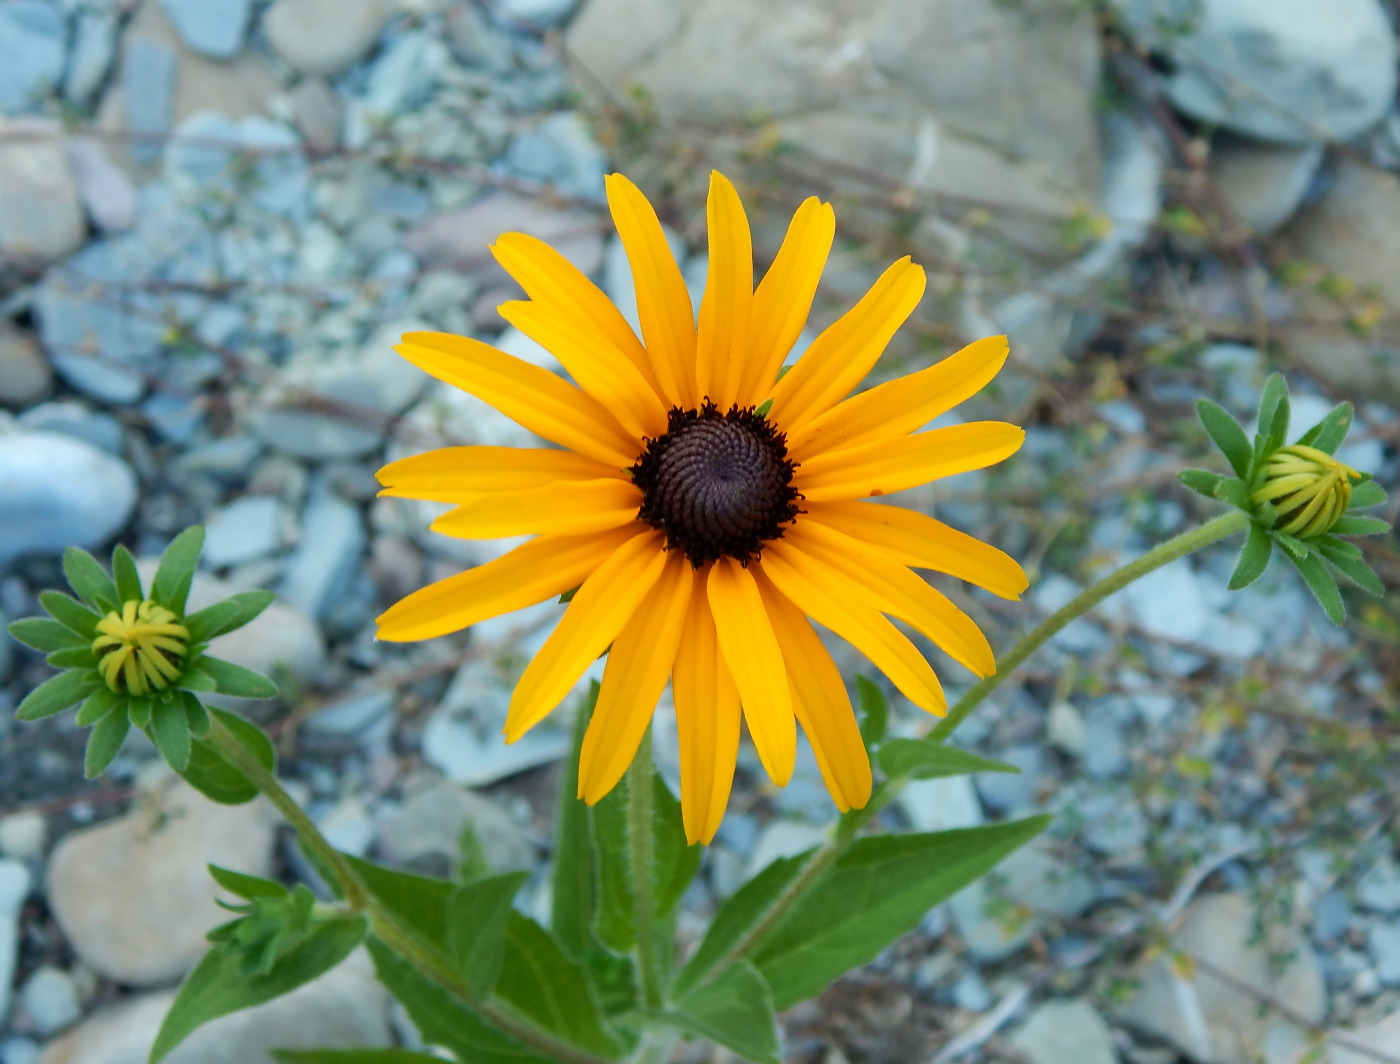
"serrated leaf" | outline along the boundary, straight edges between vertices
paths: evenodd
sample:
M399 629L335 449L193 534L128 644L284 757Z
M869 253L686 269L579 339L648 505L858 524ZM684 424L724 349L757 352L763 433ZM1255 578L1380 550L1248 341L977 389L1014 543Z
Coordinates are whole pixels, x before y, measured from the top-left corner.
M138 570L133 557L124 545L118 543L113 550L111 562L112 574L120 602L141 601L145 598Z
M185 618L184 624L189 632L191 643L202 643L242 627L254 619L276 599L272 592L263 590L252 590L238 593L211 605Z
M321 1050L271 1050L272 1057L283 1064L444 1064L441 1057L403 1049L325 1049Z
M84 763L85 778L92 779L101 774L111 763L117 755L128 733L130 726L127 714L118 710L109 712L96 723L89 734L85 750Z
M1308 557L1310 550L1308 544L1291 535L1278 531L1268 533L1271 539L1283 549L1286 554L1294 561Z
M240 665L203 655L193 664L194 668L212 678L219 693L236 697L256 699L276 698L278 692L276 685L269 679Z
M1294 563L1317 600L1334 624L1340 626L1345 621L1345 607L1335 578L1317 554L1311 554L1304 559L1294 559Z
M52 590L45 590L39 594L40 605L57 621L79 636L90 642L96 637L96 626L101 617L68 595Z
M186 717L187 725L191 734L194 739L206 739L211 729L211 721L208 709L204 705L194 694L184 690L180 695Z
M163 759L177 772L187 769L191 754L191 739L183 702L179 697L154 700L152 704L151 731L152 738Z
M1373 478L1356 484L1352 489L1351 500L1349 509L1366 509L1383 504L1388 501L1388 496L1384 489Z
M887 835L858 839L759 942L749 959L773 991L774 1008L781 1011L824 990L830 982L851 969L868 962L893 941L916 926L927 911L991 870L1003 857L1042 832L1052 819L1046 815L1004 824L928 834Z
M87 727L95 724L119 705L126 701L125 696L104 685L95 691L82 703L74 722L80 727Z
M1019 774L1020 769L1012 765L982 757L943 743L927 739L894 739L887 742L878 755L881 768L890 777L906 776L918 780L990 772Z
M1369 536L1386 534L1392 530L1392 526L1387 522L1378 518L1362 515L1354 515L1347 514L1338 519L1329 531L1333 535L1362 535Z
M73 545L64 550L63 561L64 574L70 586L85 603L104 614L117 608L121 601L112 578L89 552Z
M1243 427L1222 407L1210 400L1202 398L1197 400L1196 406L1199 418L1214 442L1225 456L1238 477L1243 481L1249 476L1253 451Z
M485 1000L495 987L502 965L505 951L507 919L513 899L528 878L528 873L516 872L478 879L453 890L446 903L447 923L446 944L452 961L475 1000Z
M45 653L62 649L88 647L92 640L79 635L63 624L46 617L29 617L12 622L7 630L15 640L32 649Z
M1383 596L1386 590L1384 584L1352 544L1331 543L1324 541L1319 543L1317 548L1324 558L1363 591L1377 597ZM1343 547L1351 547L1353 551L1346 551Z
M1320 421L1306 432L1297 442L1302 445L1314 447L1328 454L1333 454L1337 448L1345 439L1353 423L1354 417L1353 403L1343 401L1335 407Z
M346 859L376 899L428 941L441 947L446 942L448 927L448 902L455 888L450 881L423 876L388 868L346 855Z
M1228 504L1247 511L1251 509L1251 503L1248 490L1243 481L1235 478L1222 478L1215 488L1215 497L1219 500Z
M33 721L56 714L85 699L102 685L86 672L69 670L52 677L36 688L22 700L16 711L16 718L22 721Z
M204 528L196 525L186 529L173 539L162 555L151 587L151 599L169 609L179 616L183 614L204 539Z
M210 949L184 982L163 1023L149 1057L149 1064L157 1064L194 1030L213 1019L275 999L307 983L337 966L365 939L369 925L363 917L328 920L277 961L269 975L242 975L240 955L218 948Z
M1272 542L1268 534L1256 525L1251 525L1228 586L1231 591L1245 588L1254 582L1264 573L1272 554Z
M1211 499L1217 498L1216 491L1221 481L1225 479L1222 475L1204 470L1194 469L1181 470L1177 475L1178 481L1191 490Z
M67 669L94 669L97 665L97 656L89 646L65 648L46 655L46 663L54 668Z
M717 979L698 987L677 1003L672 1020L694 1034L711 1039L746 1060L769 1064L779 1064L775 1017L770 990L757 971L745 961L729 966Z
M259 794L256 786L238 769L224 758L207 742L200 741L193 744L188 765L180 776L210 799L222 804L235 805L253 800ZM233 713L213 708L210 713L226 727L242 745L250 751L270 772L275 770L275 750L270 740L261 729Z
M867 749L872 749L884 740L888 724L889 708L888 701L883 690L877 683L862 675L857 675L856 680L857 692L861 715L859 728L862 739Z
M564 760L560 775L555 832L556 844L552 877L551 928L565 950L576 960L583 961L596 948L591 929L596 909L596 858L593 848L589 807L577 796L578 768L581 746L599 693L599 684L593 680L587 697L576 714L571 752Z
M1259 427L1255 450L1256 458L1261 458L1285 444L1287 438L1290 415L1290 408L1287 384L1281 374L1273 373L1267 380L1261 395L1259 418Z
M209 863L207 869L216 883L230 893L247 900L257 897L284 897L288 892L283 885L275 881L234 871Z

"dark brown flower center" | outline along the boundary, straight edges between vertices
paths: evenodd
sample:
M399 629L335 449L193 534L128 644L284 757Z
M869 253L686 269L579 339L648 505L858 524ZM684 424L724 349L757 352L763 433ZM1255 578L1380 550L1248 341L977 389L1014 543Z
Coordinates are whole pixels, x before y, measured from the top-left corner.
M700 410L671 409L667 433L650 441L631 471L634 483L644 492L639 517L667 535L667 549L682 549L695 568L728 555L746 565L758 556L765 541L781 537L784 526L798 515L798 494L791 484L795 464L787 458L785 437L752 408L733 407L725 414L707 400Z

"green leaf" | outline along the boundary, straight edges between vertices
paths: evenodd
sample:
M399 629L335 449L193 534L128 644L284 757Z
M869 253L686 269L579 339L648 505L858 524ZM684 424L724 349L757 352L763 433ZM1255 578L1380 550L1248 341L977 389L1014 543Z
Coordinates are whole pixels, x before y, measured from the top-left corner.
M1387 522L1381 519L1369 516L1347 514L1338 519L1329 531L1334 535L1380 535L1388 533L1392 530L1392 526Z
M367 945L379 980L404 1007L426 1043L448 1049L461 1061L471 1064L553 1064L544 1058L532 1054L513 1039L481 1019L464 1004L401 958L379 940L372 937Z
M669 915L693 880L698 871L702 855L702 847L688 845L680 802L672 794L659 772L653 772L653 851L655 858L654 880L656 885L655 911L659 920Z
M557 942L540 925L512 910L507 921L505 954L496 988L496 995L542 1027L572 1044L611 1059L621 1057L621 1048L606 1031L582 966L569 959Z
M1320 421L1306 432L1297 442L1302 445L1311 446L1331 455L1345 439L1352 425L1354 418L1354 408L1351 402L1342 402L1335 407Z
M88 551L70 545L64 550L63 567L66 579L74 591L86 603L103 614L118 608L121 603L116 587L111 577Z
M206 739L211 728L211 721L208 710L196 696L188 691L181 691L180 696L186 717L186 722L193 739Z
M1307 544L1293 536L1279 531L1270 531L1269 535L1272 540L1281 547L1288 556L1295 561L1307 557L1311 551Z
M34 721L60 712L85 699L101 686L94 673L71 670L62 672L46 681L25 697L16 710L17 719L24 721Z
M30 617L14 621L8 627L8 632L15 640L32 649L45 653L72 648L90 647L93 638L79 635L63 624L46 617Z
M183 615L192 581L204 540L204 528L196 525L186 529L173 539L162 555L151 587L151 599L169 609L178 616Z
M119 543L114 547L111 562L112 573L120 602L141 601L145 598L135 560L125 546Z
M1345 608L1338 586L1334 577L1317 554L1309 554L1307 558L1293 560L1300 573L1329 618L1336 625L1340 626L1345 621Z
M1379 577L1363 558L1360 551L1352 544L1334 540L1329 542L1330 537L1324 537L1316 546L1322 556L1364 592L1380 598L1385 594L1385 587Z
M74 722L80 727L87 727L95 724L120 704L126 701L125 696L103 685L86 699L81 706Z
M89 734L85 750L84 767L85 778L92 779L101 774L111 763L118 753L128 733L130 726L127 713L116 709L109 712L96 723Z
M455 967L463 977L472 996L477 1000L484 1000L491 994L501 970L505 949L507 919L514 897L528 878L528 873L517 872L478 879L453 890L447 901L447 948Z
M892 739L880 751L878 758L881 768L890 777L906 776L918 780L990 772L1019 774L1020 770L1012 765L984 758L949 745L927 739Z
M1199 418L1214 442L1225 456L1238 477L1243 481L1249 477L1252 455L1252 449L1243 427L1222 407L1208 399L1197 399L1196 405Z
M278 693L276 685L269 679L240 665L203 655L193 664L194 668L212 678L219 693L237 697L260 699L276 697Z
M1349 509L1365 509L1384 504L1387 500L1388 496L1384 489L1372 478L1361 482L1353 487Z
M183 701L178 697L154 700L152 704L151 733L154 742L163 759L178 773L188 769L191 753L191 738Z
M877 836L857 839L829 872L815 883L759 942L750 960L772 989L775 1009L781 1011L822 991L833 979L869 961L896 939L916 926L927 911L991 870L1002 858L1043 831L1052 818L1044 815L1010 823L936 833Z
M1248 490L1243 481L1235 478L1222 478L1215 488L1215 497L1219 500L1235 507L1248 511L1252 508Z
M698 987L677 1003L672 1019L693 1033L710 1039L732 1051L745 1060L771 1064L779 1063L776 1023L771 994L767 985L751 964L741 961L730 966L717 978Z
M207 868L211 876L219 886L238 897L248 900L258 897L285 897L288 891L282 884L275 881L234 871L209 863Z
M454 891L454 884L448 881L391 869L346 855L348 861L377 900L417 931L428 941L441 946L446 942L448 930L448 903Z
M55 668L68 669L95 669L97 665L97 657L89 646L60 649L49 654L45 658L47 664Z
M401 1049L326 1049L322 1050L271 1050L272 1057L283 1064L443 1064L442 1058L428 1054Z
M856 679L858 698L861 714L860 733L867 750L877 746L884 740L888 725L889 707L887 698L883 690L878 684L866 677L858 675Z
M41 605L52 617L71 631L89 642L96 638L96 627L101 617L68 595L52 590L45 590L38 595Z
M200 741L193 744L188 765L179 775L210 799L222 804L237 805L253 800L259 794L255 785L238 769L224 758L207 742ZM262 730L239 716L219 709L211 709L211 713L270 771L275 770L275 751L271 742Z
M275 596L271 591L255 590L238 593L211 605L187 617L184 623L190 634L190 643L202 643L239 628L253 620L275 600Z
M189 667L184 670L179 682L182 688L191 692L211 693L217 691L217 685L214 679L206 672L194 667Z
M128 715L130 723L134 726L143 730L149 727L151 715L151 699L144 697L128 697Z
M1177 479L1187 488L1211 499L1217 498L1216 493L1220 483L1226 478L1217 473L1196 469L1181 470L1177 475Z
M336 967L365 939L369 925L362 916L330 920L318 927L304 941L279 959L268 975L242 975L240 954L216 948L210 950L185 980L164 1021L150 1054L149 1064L156 1064L197 1028L213 1019L278 998Z
M1268 534L1257 525L1251 525L1228 586L1231 591L1245 588L1254 582L1264 573L1272 554L1272 542Z
M1266 456L1286 443L1290 416L1290 406L1286 381L1281 374L1274 373L1267 380L1262 393L1259 415L1259 427L1255 448L1256 459Z
M560 777L556 817L554 866L552 876L552 898L551 929L565 950L576 960L584 960L596 947L591 930L596 908L596 863L590 826L590 809L577 795L579 757L583 739L599 693L599 683L593 681L586 699L580 707L575 719L571 752L564 760Z

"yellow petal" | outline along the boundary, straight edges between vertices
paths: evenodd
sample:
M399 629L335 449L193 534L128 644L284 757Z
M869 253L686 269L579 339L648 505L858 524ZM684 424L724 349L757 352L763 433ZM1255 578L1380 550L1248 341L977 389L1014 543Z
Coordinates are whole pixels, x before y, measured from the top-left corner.
M795 213L779 252L754 294L751 329L740 397L740 405L755 405L766 398L781 366L796 342L807 319L834 236L835 218L831 205L810 196Z
M708 565L693 574L694 589L690 597L685 629L677 652L672 679L679 742L682 813L688 844L709 843L719 826L731 790L740 735L740 701L738 691L718 647L715 625L705 589L709 571Z
M696 363L698 395L710 398L723 412L734 404L739 394L745 359L751 356L746 346L753 298L753 266L750 228L739 196L731 182L717 171L712 171L707 207L709 243L709 264L706 287L699 312Z
M597 480L553 483L512 492L497 493L472 500L437 518L430 527L432 531L461 538L484 539L533 534L580 535L625 525L636 520L643 496L635 485L613 478Z
M688 562L680 551L667 553L664 568L650 595L641 603L616 638L608 656L598 700L581 748L578 795L591 806L611 791L627 769L646 730L675 661L695 580Z
M1009 351L1005 336L994 336L972 343L932 367L872 388L845 400L788 435L789 455L798 460L823 452L901 436L917 430L980 391L1002 369Z
M569 692L590 664L611 644L656 583L666 562L661 535L649 528L625 541L583 582L553 633L525 670L512 696L505 726L506 742L514 742L555 708Z
M863 808L871 795L872 777L868 756L842 676L824 645L803 612L777 590L761 570L755 574L769 616L782 647L796 715L809 740L832 798L843 813L852 808Z
M698 405L694 387L696 341L694 311L686 285L653 208L638 188L622 174L611 174L606 177L606 191L612 217L633 272L642 336L664 399L670 405L692 408Z
M582 536L544 536L521 545L500 558L432 584L401 600L377 618L379 640L403 642L430 638L457 631L488 618L530 606L577 586L633 535L632 529L625 528Z
M821 333L788 373L772 387L774 418L790 434L847 396L869 372L892 337L922 298L926 284L924 270L904 257L888 268L867 294L852 309Z
M1005 553L922 513L894 506L855 501L821 502L804 502L804 523L819 523L887 551L902 564L944 573L969 582L1005 599L1016 600L1028 586L1028 579L1018 563Z
M784 541L791 547L785 557L811 581L828 588L839 585L839 577L846 578L851 596L861 596L876 609L906 621L980 678L995 672L995 659L985 636L970 617L910 569L892 560L882 550L816 523L803 521L788 530Z
M524 233L506 233L490 249L497 260L536 303L549 307L575 323L575 328L613 347L631 362L655 390L656 380L646 351L622 314L606 295L565 257L543 241Z
M842 579L836 587L826 588L812 582L792 561L782 539L765 546L761 567L780 592L810 617L854 645L916 705L938 715L946 713L946 699L932 668L909 640L861 596L849 594L849 582Z
M537 435L617 468L631 466L641 451L641 441L629 435L604 406L555 374L504 353L473 339L442 333L408 333L396 350L406 359L437 378L473 394Z
M805 499L816 502L876 496L896 492L940 478L990 466L1012 455L1021 447L1025 433L1020 427L1000 422L972 422L818 455L799 465L792 482Z
M508 301L497 308L500 316L553 353L581 388L611 411L623 428L636 437L655 437L665 432L667 424L666 409L654 388L632 362L595 331L579 327L576 318L547 305L522 301Z
M752 574L728 556L715 562L707 582L707 597L714 618L719 646L740 694L745 719L763 766L775 784L784 787L790 778L795 759L796 730L782 652Z
M433 450L399 460L381 468L376 475L385 490L379 493L384 496L448 502L461 502L477 495L519 490L564 480L593 480L611 476L624 480L628 475L618 468L570 451L553 449L482 446L463 446Z

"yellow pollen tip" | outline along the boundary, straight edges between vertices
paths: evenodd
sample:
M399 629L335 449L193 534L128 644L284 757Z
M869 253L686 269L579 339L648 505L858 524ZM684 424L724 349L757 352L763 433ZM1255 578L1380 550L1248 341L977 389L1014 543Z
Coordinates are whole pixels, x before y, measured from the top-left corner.
M97 625L98 635L91 647L99 657L98 667L111 690L140 696L163 688L180 676L180 668L172 658L183 657L187 651L189 633L172 611L151 601L129 600L119 610L110 611Z

